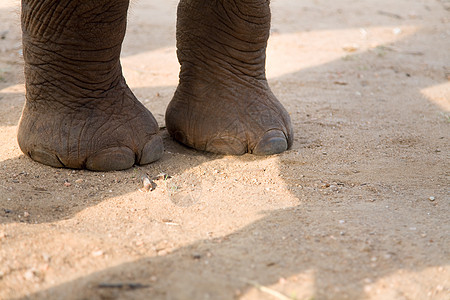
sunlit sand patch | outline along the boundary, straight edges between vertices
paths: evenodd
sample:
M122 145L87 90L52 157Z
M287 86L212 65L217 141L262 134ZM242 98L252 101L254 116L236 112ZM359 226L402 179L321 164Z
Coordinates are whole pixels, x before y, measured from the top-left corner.
M316 272L313 270L306 270L304 272L284 278L280 277L276 283L266 286L261 283L255 281L243 279L241 279L251 287L244 295L240 295L240 291L236 291L236 296L239 296L239 300L262 299L278 299L282 300L297 299L314 299L316 289L315 284Z
M143 52L135 55L122 58L123 72L128 84L131 88L152 87L159 87L176 86L178 82L179 65L177 60L175 47L168 47L164 48L160 48L152 51Z
M268 78L278 77L325 64L345 57L349 55L357 55L383 45L389 44L405 38L417 32L420 28L413 26L401 26L397 27L379 27L357 28L334 30L325 30L284 34L273 34L269 40L267 55L267 72Z
M18 0L0 0L0 9L6 9L15 8L20 6L20 1Z
M18 93L24 94L25 92L25 88L24 84L17 84L1 89L0 90L0 94L11 94L15 93L20 94Z
M207 222L209 226L209 231L214 232L214 237L221 238L269 216L271 212L296 206L299 200L287 190L286 184L281 176L271 176L279 173L279 162L277 157L272 157L265 159L251 159L247 161L234 157L225 157L210 161L202 158L196 163L186 155L169 153L174 156L173 161L186 161L186 170L179 173L167 173L169 177L157 176L160 170L148 174L154 183L154 189L148 192L142 191L143 183L138 184L133 192L126 191L126 196L121 196L116 199L110 196L117 193L122 185L113 185L107 189L112 189L112 194L104 193L105 200L97 205L86 209L77 214L77 218L83 218L92 214L91 210L95 210L95 214L101 214L105 207L109 206L108 202L117 203L116 208L120 210L129 207L141 208L147 207L149 196L152 200L152 210L148 216L161 221L164 219L172 221L164 225L169 227L174 226L190 232L199 232L194 237L205 236L204 228L200 225ZM236 211L229 203L242 205L245 209ZM183 216L173 215L169 212L175 212L179 209L183 209ZM223 219L230 219L230 226L223 227ZM219 194L223 201L213 201ZM249 198L259 200L249 202ZM186 242L194 242L196 239L191 239Z
M4 161L10 159L15 158L21 155L21 153L18 146L17 141L16 134L17 136L17 126L0 126L0 135L2 139L3 143L0 143L0 161Z
M450 288L450 279L449 275L450 267L448 264L447 266L437 266L415 271L413 270L399 270L373 283L368 283L364 288L364 292L366 293L367 299L420 299L448 299ZM370 282L370 277L365 281Z
M19 119L21 110L23 106L24 100L25 89L23 84L15 84L2 89L0 89L0 108L3 112L4 116L0 123L0 131L4 131L8 128L14 127L15 129ZM8 127L1 127L6 126Z
M356 55L374 48L400 40L417 32L419 28L412 26L400 26L398 27L382 27L356 28L341 30L327 30L281 34L273 34L269 40L267 55L267 73L269 79L297 72L304 69L322 65L340 59L349 55ZM177 60L175 47L165 47L122 58L124 74L131 88L147 87L176 86L178 82L179 65ZM153 70L164 70L164 72L157 72Z
M425 88L421 90L421 93L430 101L446 112L450 112L450 83L449 81L445 82L446 83Z

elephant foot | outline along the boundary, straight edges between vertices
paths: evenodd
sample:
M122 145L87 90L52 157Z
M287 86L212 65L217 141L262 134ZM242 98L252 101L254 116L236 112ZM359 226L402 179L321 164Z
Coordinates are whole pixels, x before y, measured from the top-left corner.
M247 153L258 155L268 155L280 153L291 147L293 135L289 115L264 82L258 85L240 85L235 82L229 84L198 82L181 82L166 112L166 125L169 132L175 140L195 149L214 153L223 154L241 155ZM203 86L200 90L192 91L191 86Z
M246 153L252 153L258 155L268 155L283 152L292 145L293 133L289 115L270 90L265 76L265 55L270 26L270 16L269 1L224 1L219 5L211 5L209 1L193 1L181 0L178 9L177 34L177 55L181 65L179 85L166 113L166 125L169 132L176 140L195 149L222 154L240 155Z
M157 135L159 129L156 121L150 112L137 100L127 85L123 76L120 61L120 51L126 28L128 1L118 1L100 0L95 1L67 0L56 1L48 0L23 0L21 18L26 94L26 101L18 131L18 142L22 151L36 161L55 167L82 168L98 171L120 170L129 168L136 164L148 164L160 158L163 152L162 138Z
M157 134L159 128L156 121L150 112L138 101L127 87L123 85L110 92L106 98L93 100L93 98L86 102L79 101L65 102L64 106L58 105L52 106L33 103L26 102L19 126L18 137L19 145L23 152L36 161L50 166L101 171L123 170L131 167L135 164L142 165L158 160L163 155L163 141Z

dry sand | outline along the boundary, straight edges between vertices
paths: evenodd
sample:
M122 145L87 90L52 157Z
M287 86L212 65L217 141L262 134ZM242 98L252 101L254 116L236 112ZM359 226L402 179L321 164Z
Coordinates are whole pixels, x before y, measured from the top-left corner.
M150 165L119 172L102 173L52 168L35 163L22 154L16 142L17 125L24 101L24 92L19 21L19 1L0 0L0 299L369 299L450 299L450 146L450 2L446 0L370 0L364 1L272 0L273 26L269 44L267 68L270 86L291 114L296 136L292 149L280 155L261 157L246 155L239 157L205 154L177 144L162 130L166 149L163 159ZM177 85L178 67L175 52L176 0L140 0L134 2L130 11L129 27L123 51L123 66L128 83L137 96L154 114L160 124L164 127L164 112ZM140 192L142 175L153 177L161 173L172 176L155 180L156 190L146 193Z

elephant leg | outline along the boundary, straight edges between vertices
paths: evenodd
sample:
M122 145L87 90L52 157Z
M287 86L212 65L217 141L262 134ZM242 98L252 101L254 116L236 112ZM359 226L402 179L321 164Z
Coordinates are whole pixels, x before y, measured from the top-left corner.
M163 151L162 139L157 135L158 125L151 113L138 101L128 87L122 74L119 58L126 27L126 22L129 0L112 1L108 0L87 1L79 0L22 0L22 12L21 19L25 67L26 101L19 125L18 140L21 150L36 161L55 167L82 168L93 170L117 170L129 168L136 164L147 164L160 158Z
M270 9L268 0L181 0L178 7L177 32L177 54L181 66L179 85L166 113L166 124L169 132L178 141L196 149L217 153L241 155L247 152L259 155L268 155L283 152L292 145L293 133L289 115L271 91L266 80L265 69L266 48L270 29Z

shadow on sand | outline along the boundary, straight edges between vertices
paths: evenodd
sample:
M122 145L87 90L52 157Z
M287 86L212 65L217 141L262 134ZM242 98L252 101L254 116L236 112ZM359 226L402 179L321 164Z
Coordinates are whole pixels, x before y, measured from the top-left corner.
M264 286L276 285L282 277L305 276L313 281L309 286L307 281L299 282L299 286L311 289L310 295L316 299L361 299L365 297L364 287L370 282L374 282L400 270L419 272L431 267L450 264L448 250L444 250L447 238L439 227L427 228L427 239L415 239L414 235L401 236L395 228L404 219L395 211L387 211L378 205L355 201L352 194L342 194L338 200L352 204L348 206L330 206L328 211L316 207L315 203L308 200L309 193L295 188L296 183L307 185L309 180L319 179L317 172L312 172L313 179L301 179L296 177L306 169L315 167L313 160L318 159L322 154L314 146L320 140L325 144L332 126L342 126L345 133L360 132L364 125L352 123L351 118L338 121L336 115L318 120L305 115L318 115L324 104L311 101L302 113L294 113L296 105L291 103L286 105L292 116L295 128L296 139L293 149L280 156L280 170L287 179L286 184L301 204L295 207L262 213L262 217L257 221L231 234L217 238L200 240L161 256L152 256L115 266L25 297L20 299L119 299L123 298L146 299L230 299L244 293L255 282ZM54 169L36 164L23 157L1 162L3 169L33 170L5 178L0 207L13 212L25 206L33 216L42 215L29 223L43 223L69 219L82 210L98 204L103 199L121 195L135 191L139 184L141 173L155 174L163 171L175 176L199 165L222 157L191 150L177 144L164 133L167 151L162 160L149 166L139 167L119 173L131 179L109 194L106 190L114 183L116 172L104 174L80 171ZM324 74L348 68L352 61L364 62L379 54L372 51L353 55L350 62L341 59L279 78L274 78L271 82L296 81L301 86L308 82L324 82L329 81ZM365 101L359 97L349 97L352 86L343 87L344 93L334 93L339 87L328 91L333 98L326 112L342 109L341 103L360 101L361 114L375 99ZM64 190L63 180L83 177L86 182L99 181L97 188L93 185L80 188L77 192L77 199L73 198L73 191ZM446 80L442 76L442 80L423 81L418 80L414 90L409 92L418 102L428 103L420 91L430 83L437 84ZM130 282L131 277L132 282L146 285L141 289L118 289L98 288L105 283ZM382 56L377 69L388 69L409 80L416 80L407 76L400 56L411 54L392 53L399 56L399 66L383 66ZM337 210L348 216L347 224L339 223L338 219L329 218L321 219L322 214L330 214L332 210ZM13 189L23 189L24 197L13 202L7 200L9 187ZM53 187L42 187L37 173L56 178ZM288 160L299 152L303 153L306 166L292 165ZM3 209L0 213L0 223L21 222ZM34 207L32 199L36 197L48 197L47 206ZM420 46L420 32L408 39L409 47ZM358 210L373 210L373 215L364 220L358 219ZM182 156L190 158L187 168L181 169L176 163ZM414 207L402 207L401 214L416 213ZM58 199L51 196L53 189L58 189L64 196ZM137 93L154 93L158 88L144 88ZM296 98L305 99L309 96L295 90ZM348 155L344 148L335 153L336 157ZM345 277L338 275L347 270L354 270ZM380 90L379 98L389 97ZM330 265L330 256L336 260L336 264ZM442 255L427 256L430 251ZM87 199L82 204L76 201L80 198ZM325 174L331 180L335 180L331 174ZM396 43L386 46L397 48ZM242 261L241 256L251 257ZM380 215L384 223L379 223ZM55 209L61 213L54 214Z

